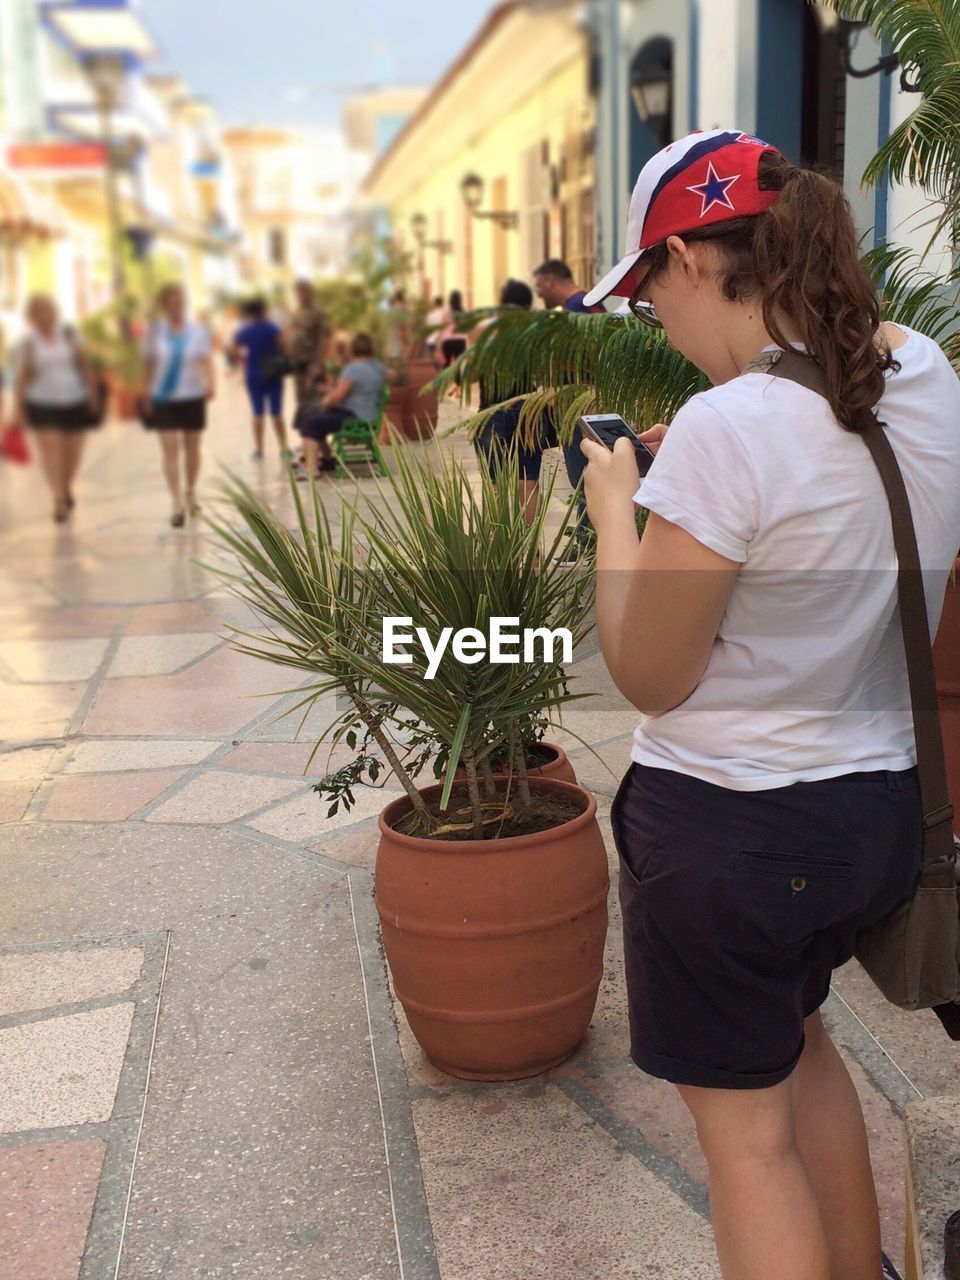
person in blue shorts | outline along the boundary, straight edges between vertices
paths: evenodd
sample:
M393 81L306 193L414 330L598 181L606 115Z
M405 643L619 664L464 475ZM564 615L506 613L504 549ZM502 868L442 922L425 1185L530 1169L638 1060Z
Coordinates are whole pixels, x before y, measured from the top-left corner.
M245 323L236 331L231 349L243 359L246 386L253 414L254 460L261 460L264 455L265 413L269 409L282 457L288 456L283 410L283 375L276 369L282 353L282 337L280 328L268 318L266 302L258 297L244 306Z

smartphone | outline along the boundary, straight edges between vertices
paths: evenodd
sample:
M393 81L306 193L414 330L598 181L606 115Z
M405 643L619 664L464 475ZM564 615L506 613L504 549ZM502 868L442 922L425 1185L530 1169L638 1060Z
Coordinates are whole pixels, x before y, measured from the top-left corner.
M655 458L654 454L639 438L636 432L621 416L614 414L601 414L597 415L585 415L580 418L578 424L584 436L603 445L612 451L618 438L627 438L633 444L641 477L646 476Z

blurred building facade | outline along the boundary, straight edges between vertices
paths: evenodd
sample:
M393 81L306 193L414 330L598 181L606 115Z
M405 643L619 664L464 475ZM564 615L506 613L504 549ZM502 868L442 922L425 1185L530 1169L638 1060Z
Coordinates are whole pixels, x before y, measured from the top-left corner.
M506 277L526 277L548 256L565 256L582 283L591 284L594 270L594 102L589 91L590 46L580 19L584 6L565 3L535 6L511 1L496 5L479 31L373 167L364 188L368 200L389 208L396 242L414 256L417 291L425 296L459 288L468 306L494 303Z
M426 99L429 91L426 86L400 86L386 83L360 92L346 102L342 115L342 128L347 144L362 163L361 178L365 177L375 162L392 144L400 132ZM353 193L348 212L348 251L353 255L392 233L392 220L388 206L366 192L357 190Z
M331 130L313 136L293 130L257 126L227 130L222 137L234 177L239 224L241 228L240 263L244 286L274 292L283 291L298 278L315 279L343 274L347 271L349 234L348 208L367 161L351 154L340 134Z
M188 285L198 307L236 286L232 252L236 231L235 201L214 112L177 77L149 74L154 44L134 5L124 0L39 3L35 0L2 0L0 7L0 317L11 320L32 290L53 291L67 316L75 320L111 304L121 292L148 293L163 279L176 278Z
M796 0L508 0L497 7L372 168L363 189L368 203L388 212L393 239L414 255L416 288L426 294L461 287L469 304L490 305L506 276L525 277L547 255L567 258L580 284L588 285L624 252L628 203L638 172L655 151L688 131L731 125L766 139L795 160L841 175L866 246L888 239L923 251L929 235L922 191L885 184L866 190L860 179L871 156L918 101L870 30L862 23L841 21L830 7ZM950 259L945 242L929 261L933 271Z

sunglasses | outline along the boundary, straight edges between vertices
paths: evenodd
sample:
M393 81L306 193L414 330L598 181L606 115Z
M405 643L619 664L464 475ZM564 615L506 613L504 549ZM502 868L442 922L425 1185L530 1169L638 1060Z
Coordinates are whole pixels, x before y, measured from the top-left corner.
M628 307L633 316L649 328L662 329L663 324L652 303L642 300L641 296L645 291L653 273L652 269L646 273L641 282L628 301Z

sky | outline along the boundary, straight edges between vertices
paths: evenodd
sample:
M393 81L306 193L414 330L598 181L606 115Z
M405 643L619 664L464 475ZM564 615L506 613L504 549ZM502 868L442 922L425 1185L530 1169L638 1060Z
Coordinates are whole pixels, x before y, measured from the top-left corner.
M141 13L161 47L162 59L157 68L182 74L193 90L211 99L224 124L273 123L311 128L337 123L345 97L381 79L404 83L434 83L473 34L491 7L491 0L155 0L142 0Z

